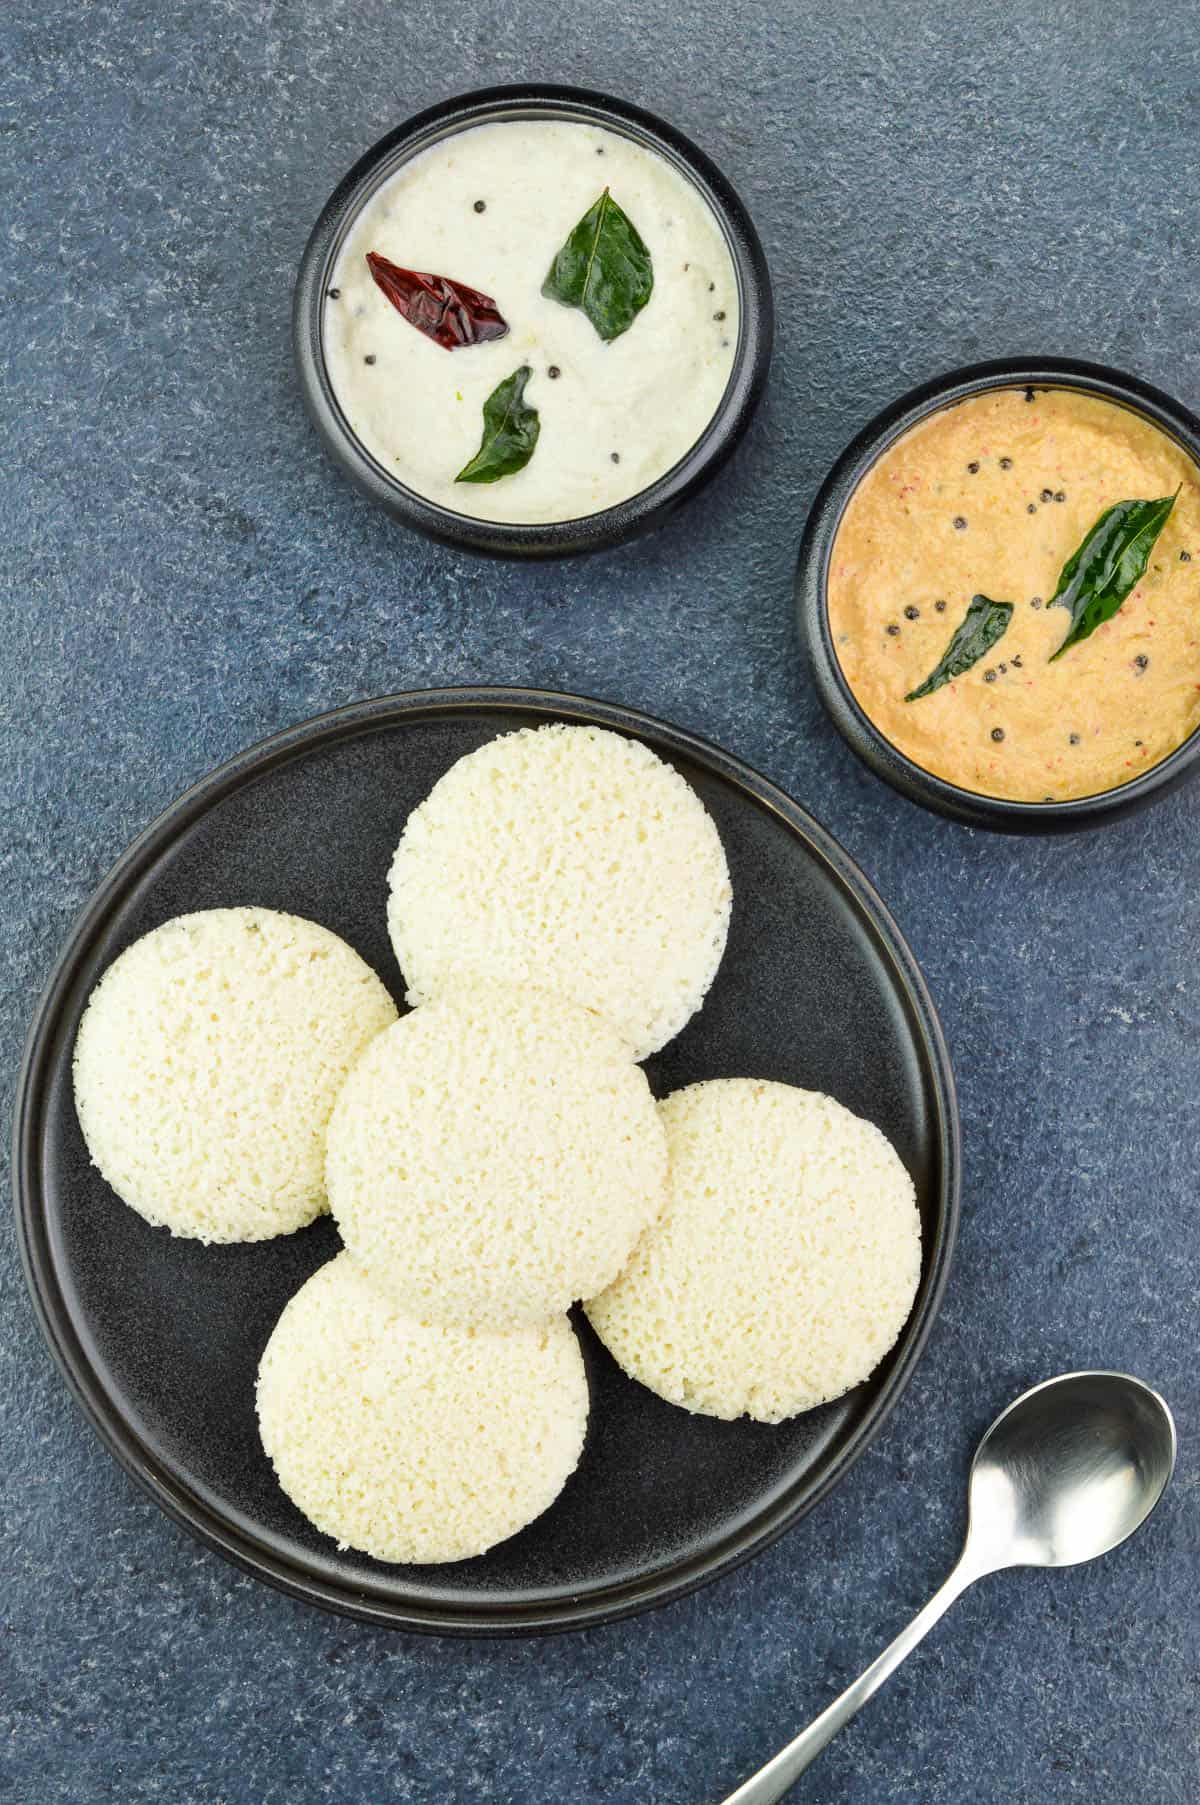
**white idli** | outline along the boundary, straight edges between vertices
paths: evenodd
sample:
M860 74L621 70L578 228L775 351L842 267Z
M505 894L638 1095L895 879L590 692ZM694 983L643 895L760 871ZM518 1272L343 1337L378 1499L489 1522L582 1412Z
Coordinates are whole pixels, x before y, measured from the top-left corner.
M123 951L96 986L80 1025L73 1059L77 1114L92 1160L118 1195L151 1223L205 1242L255 1241L297 1229L325 1209L324 1136L330 1110L352 1064L365 1045L396 1018L396 1008L382 983L349 945L316 923L260 907L195 912L166 922Z
M437 998L396 1023L366 1049L337 1101L328 1130L327 1182L331 1206L346 1246L367 1276L414 1316L500 1328L545 1320L610 1283L665 1200L667 1142L645 1077L615 1030L595 1015L548 993L484 983L449 985Z
M920 1224L912 1181L884 1134L828 1097L772 1082L731 1080L700 1083L675 1093L660 1106L670 1153L669 1199L659 1223L642 1238L626 1271L586 1309L602 1341L627 1373L667 1400L699 1414L776 1422L838 1396L867 1377L896 1341L912 1307L921 1271Z
M476 1556L520 1530L550 1506L579 1462L588 1416L588 1387L577 1338L566 1317L506 1335L418 1322L399 1313L342 1254L318 1270L286 1306L261 1357L256 1395L260 1436L284 1491L315 1526L339 1542L389 1562L447 1562Z
M428 1001L456 971L553 990L602 1015L622 1032L640 1060L673 1037L701 1005L720 963L728 928L732 892L724 851L712 820L688 782L640 742L595 727L555 724L501 736L457 761L410 816L390 870L389 929L413 1004Z

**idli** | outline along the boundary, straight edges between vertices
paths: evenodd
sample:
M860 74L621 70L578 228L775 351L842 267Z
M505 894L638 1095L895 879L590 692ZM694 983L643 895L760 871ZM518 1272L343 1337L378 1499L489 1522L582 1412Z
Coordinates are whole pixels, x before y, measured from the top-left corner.
M502 1328L545 1320L612 1282L666 1199L666 1140L646 1079L615 1029L596 1015L550 993L478 982L452 985L391 1027L365 1050L335 1105L328 1133L327 1186L337 1225L354 1260L399 1305L420 1318Z
M407 822L390 870L389 928L412 1003L427 1002L456 971L555 991L609 1019L642 1059L672 1038L702 1004L725 947L732 896L727 861L714 823L687 782L642 743L596 727L554 724L501 736L461 759L443 776Z
M588 1387L577 1338L566 1317L509 1334L423 1323L403 1315L341 1255L317 1270L285 1308L261 1357L256 1396L260 1436L284 1491L319 1530L382 1561L433 1563L467 1559L510 1537L550 1507L579 1462L588 1418Z
M894 1344L911 1310L921 1272L920 1224L912 1181L886 1136L829 1097L773 1082L725 1080L697 1084L673 1094L660 1107L671 1157L667 1204L659 1223L643 1237L622 1277L586 1307L594 1328L625 1372L667 1400L699 1414L776 1422L836 1397L866 1378Z
M213 909L172 919L141 938L118 957L93 991L79 1029L73 1058L77 1114L92 1160L118 1195L151 1223L205 1242L256 1241L297 1229L325 1209L324 1137L331 1108L351 1066L365 1044L397 1018L395 1005L381 982L352 948L317 923L264 908Z

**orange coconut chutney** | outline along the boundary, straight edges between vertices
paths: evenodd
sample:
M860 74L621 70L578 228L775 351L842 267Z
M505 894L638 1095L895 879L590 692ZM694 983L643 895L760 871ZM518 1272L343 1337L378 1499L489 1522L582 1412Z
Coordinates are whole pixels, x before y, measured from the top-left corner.
M828 614L835 651L848 685L871 722L908 758L949 783L985 795L1030 803L1082 797L1117 788L1164 759L1200 725L1200 469L1175 441L1140 413L1078 390L1006 388L974 395L919 422L884 452L855 489L838 527L828 574ZM1141 578L1114 617L1051 664L1072 623L1069 609L1047 606L1062 569L1104 510L1119 501L1169 496L1180 491ZM1014 604L1008 631L968 672L915 702L903 699L934 671L975 594Z

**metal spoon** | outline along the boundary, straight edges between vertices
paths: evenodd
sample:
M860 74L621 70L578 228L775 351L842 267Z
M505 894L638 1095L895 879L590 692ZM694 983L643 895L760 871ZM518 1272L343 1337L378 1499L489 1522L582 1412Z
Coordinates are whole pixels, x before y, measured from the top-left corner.
M1088 1561L1115 1548L1141 1526L1163 1495L1177 1457L1175 1427L1167 1403L1143 1382L1119 1373L1083 1372L1056 1377L1023 1394L996 1419L978 1447L970 1474L968 1527L962 1555L945 1583L913 1621L843 1694L756 1774L725 1799L724 1805L774 1805L834 1736L873 1695L964 1590L981 1576L1011 1567L1065 1567Z

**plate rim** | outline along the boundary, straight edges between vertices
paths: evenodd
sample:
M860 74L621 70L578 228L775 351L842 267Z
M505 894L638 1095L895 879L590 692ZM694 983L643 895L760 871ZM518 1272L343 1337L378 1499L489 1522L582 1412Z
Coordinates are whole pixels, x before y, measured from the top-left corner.
M17 1079L12 1130L13 1203L22 1269L40 1330L69 1391L108 1453L173 1522L244 1572L303 1602L373 1625L433 1634L489 1637L562 1632L614 1622L678 1599L733 1570L770 1546L837 1485L884 1427L916 1371L943 1299L960 1221L962 1141L955 1083L945 1036L920 965L889 910L855 861L811 814L753 766L703 736L623 704L565 692L519 686L463 685L403 691L344 704L270 734L223 761L168 803L117 858L74 919L33 1011ZM485 1597L467 1609L415 1599L402 1608L343 1582L340 1586L252 1541L179 1478L160 1454L144 1445L89 1363L57 1279L41 1188L42 1128L58 1018L81 961L129 881L226 794L299 754L328 742L426 717L516 712L584 722L625 732L698 764L777 816L830 870L874 929L908 1004L916 1040L931 1075L941 1169L937 1216L925 1281L882 1389L816 1481L799 1482L713 1547L598 1592L520 1604L489 1604Z

